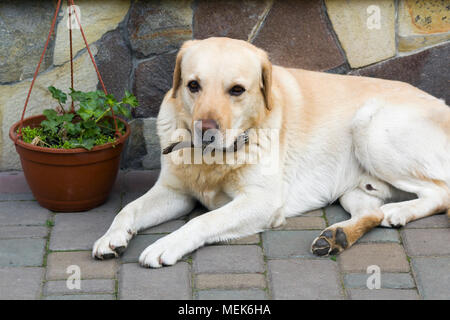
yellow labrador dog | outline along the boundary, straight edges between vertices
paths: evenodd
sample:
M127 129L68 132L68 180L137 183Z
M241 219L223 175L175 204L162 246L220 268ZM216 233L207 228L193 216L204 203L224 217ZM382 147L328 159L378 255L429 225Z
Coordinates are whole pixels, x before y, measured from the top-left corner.
M187 214L199 200L210 211L191 220L179 229L148 246L139 257L141 266L154 268L174 264L185 255L206 244L245 236L282 225L286 219L322 207L338 199L343 207L352 215L351 219L327 227L312 244L312 252L318 255L336 254L349 247L368 231L377 226L396 227L450 208L450 110L444 102L406 83L362 77L339 75L285 68L271 64L265 52L244 41L222 38L187 41L177 56L172 88L166 95L162 103L157 123L163 153L160 177L153 188L140 198L129 204L117 215L107 232L93 246L93 256L100 259L116 257L123 251L134 234L141 230ZM255 161L220 161L215 157L221 153L234 160L254 155ZM199 133L203 140L198 143L190 142L188 133ZM214 134L204 141L205 133L216 130ZM197 151L202 161L194 162ZM209 158L203 158L209 148Z

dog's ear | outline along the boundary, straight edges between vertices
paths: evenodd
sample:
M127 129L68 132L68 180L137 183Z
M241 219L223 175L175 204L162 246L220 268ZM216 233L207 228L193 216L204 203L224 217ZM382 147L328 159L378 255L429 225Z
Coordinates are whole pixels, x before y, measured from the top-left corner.
M184 42L178 53L176 58L176 62L173 77L172 94L172 98L176 98L178 90L180 86L182 81L181 74L181 68L182 58L187 48L188 48L193 45L196 41L197 40L191 40Z
M261 53L260 53L262 60L262 89L261 87L264 97L266 109L271 110L273 106L272 87L272 65L270 61L266 52L261 50L260 49Z

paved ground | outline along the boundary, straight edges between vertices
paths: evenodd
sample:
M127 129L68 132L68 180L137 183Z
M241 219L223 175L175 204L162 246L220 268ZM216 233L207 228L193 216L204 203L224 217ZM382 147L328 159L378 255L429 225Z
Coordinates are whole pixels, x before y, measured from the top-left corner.
M109 201L101 207L82 213L54 213L40 207L32 197L21 173L0 173L0 299L265 299L450 299L450 235L449 224L445 215L438 215L415 222L400 230L378 228L369 233L350 249L336 258L317 258L309 252L311 242L325 226L349 217L340 206L335 205L289 220L285 227L224 244L218 244L202 248L174 266L154 270L141 268L136 262L141 251L152 242L184 224L187 220L200 213L199 209L183 219L170 222L145 231L132 240L127 251L119 260L95 261L90 257L90 249L95 240L104 233L121 207L141 194L154 182L157 172L134 172L121 172ZM368 290L366 283L371 274L367 274L367 266L377 265L381 272L381 289ZM81 289L68 289L67 278L78 269L70 269L75 264L81 273Z

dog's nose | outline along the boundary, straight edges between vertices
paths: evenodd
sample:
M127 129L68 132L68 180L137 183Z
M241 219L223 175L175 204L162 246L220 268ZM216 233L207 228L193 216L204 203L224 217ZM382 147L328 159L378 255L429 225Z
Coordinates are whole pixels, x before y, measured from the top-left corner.
M211 129L218 129L219 127L218 123L214 120L210 119L204 119L199 121L198 120L197 125L198 129L201 129L202 132L204 132Z

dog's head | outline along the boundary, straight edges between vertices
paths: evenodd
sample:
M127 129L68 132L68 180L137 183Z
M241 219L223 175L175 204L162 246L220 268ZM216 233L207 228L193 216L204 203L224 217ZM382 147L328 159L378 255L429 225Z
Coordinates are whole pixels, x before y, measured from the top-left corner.
M172 98L179 99L184 110L189 116L191 122L189 125L192 132L205 131L211 129L218 130L223 137L222 141L216 143L226 147L232 144L237 136L246 130L257 127L264 115L272 109L272 67L266 53L245 41L223 38L210 38L205 40L194 40L185 42L178 54L174 72Z

